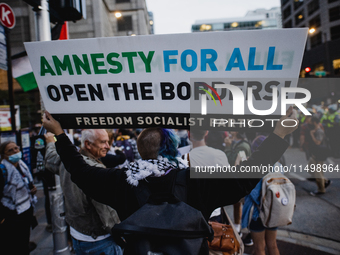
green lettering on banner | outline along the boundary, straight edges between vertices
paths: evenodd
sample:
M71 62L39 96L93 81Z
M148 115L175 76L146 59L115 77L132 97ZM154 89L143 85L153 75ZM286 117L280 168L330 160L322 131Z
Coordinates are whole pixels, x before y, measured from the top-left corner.
M156 51L151 51L148 53L148 57L145 57L144 52L141 51L137 53L139 54L139 55L143 61L145 65L146 72L151 72L151 61L155 52Z
M128 64L130 73L135 73L135 71L133 61L133 57L137 57L137 52L123 52L122 55L122 57L126 57L128 61Z
M80 67L87 73L85 74L91 74L91 71L87 55L82 53L83 61L76 55L74 55L76 54L72 55L73 59L77 74L80 75L82 74Z
M74 75L74 73L71 65L70 58L67 54L66 56L65 54L64 59L62 63L57 56L53 55L52 57L55 67L56 71L58 75L62 75L60 68L61 69L64 71L66 71L67 68L70 75Z
M105 69L99 69L99 67L104 66L105 66L105 63L102 61L97 60L100 58L104 58L104 54L102 53L98 53L96 54L91 54L90 53L93 66L94 72L96 74L107 74L107 70Z
M45 76L46 73L49 73L54 76L56 75L52 68L49 64L47 60L46 60L44 56L41 56L40 59L40 74L41 76Z
M116 69L111 68L108 70L109 72L114 74L119 73L121 72L123 68L121 63L118 61L113 60L113 58L118 58L119 56L119 54L114 52L107 54L107 61L110 65L115 66L116 66Z

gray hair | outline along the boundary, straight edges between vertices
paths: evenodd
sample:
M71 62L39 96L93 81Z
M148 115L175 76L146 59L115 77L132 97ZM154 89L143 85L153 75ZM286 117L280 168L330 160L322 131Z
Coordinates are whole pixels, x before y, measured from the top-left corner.
M85 141L90 141L88 142L94 143L94 142L96 139L96 133L94 129L84 129L86 130L82 130L81 135L81 148L85 149Z
M105 132L107 135L107 131L104 129L84 129L86 130L82 130L81 135L81 147L82 149L86 149L85 146L85 141L90 141L88 142L94 143L95 141L98 137L100 133L101 132Z

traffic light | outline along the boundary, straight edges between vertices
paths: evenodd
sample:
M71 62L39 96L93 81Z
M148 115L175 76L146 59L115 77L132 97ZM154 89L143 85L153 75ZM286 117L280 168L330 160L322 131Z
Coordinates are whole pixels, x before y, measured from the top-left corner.
M63 20L64 21L76 21L86 17L86 0L49 0L50 9L54 9ZM51 21L53 22L53 17L51 17Z
M311 69L310 67L306 67L305 70L306 73L308 73L312 70Z
M76 21L86 17L86 0L49 0L49 4L50 20L53 23L68 21ZM40 2L40 0L24 0L27 4L31 5L35 11L39 10Z

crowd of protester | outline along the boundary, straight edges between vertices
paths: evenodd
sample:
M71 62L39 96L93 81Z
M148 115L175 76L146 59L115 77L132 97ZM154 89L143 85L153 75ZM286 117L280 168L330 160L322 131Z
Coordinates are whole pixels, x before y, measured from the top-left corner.
M157 176L159 173L149 169L159 168L163 170L172 169L185 169L189 166L215 165L217 161L224 165L238 165L244 160L249 159L250 164L257 164L262 161L279 162L284 163L283 152L286 147L281 140L284 136L290 146L299 148L305 152L309 164L320 164L329 156L340 157L339 113L336 105L324 106L313 105L309 110L314 115L297 117L300 125L297 130L281 131L275 138L271 134L218 131L211 132L205 131L183 130L167 131L161 128L147 129L143 131L141 129L75 130L73 134L73 143L77 149L68 140L60 126L56 124L51 116L45 118L46 129L52 132L45 135L47 146L45 158L46 169L60 176L66 204L66 221L69 226L73 249L76 254L101 254L122 254L123 252L113 239L110 231L113 226L121 222L138 209L135 196L131 192L131 186L137 186L148 177ZM29 234L32 223L36 189L31 173L21 158L20 149L13 141L0 144L1 163L8 169L1 172L1 195L0 240L2 245L11 247L13 254L29 254ZM233 195L214 201L205 195L203 187L212 190L220 188L214 186L217 182L192 183L192 180L187 182L188 189L200 188L189 196L187 203L200 210L207 221L217 206L234 205L234 223L237 230L241 235L242 204L245 202L241 198L250 193L259 181L244 179L238 184L232 183L231 187ZM255 254L263 254L265 245L272 250L270 254L279 254L276 244L276 228L265 228L260 219L251 221L249 229L251 233L244 238L245 245L255 245ZM312 195L323 194L331 182L321 174L315 177L318 188ZM268 156L257 154L257 148L269 135L268 142L263 147ZM140 176L142 166L148 173ZM60 145L55 146L55 134ZM23 201L20 206L12 201ZM270 143L276 143L275 150ZM198 192L199 199L193 195ZM177 150L182 152L181 159ZM13 184L11 190L7 187ZM127 178L121 171L126 172ZM321 157L325 153L329 155Z

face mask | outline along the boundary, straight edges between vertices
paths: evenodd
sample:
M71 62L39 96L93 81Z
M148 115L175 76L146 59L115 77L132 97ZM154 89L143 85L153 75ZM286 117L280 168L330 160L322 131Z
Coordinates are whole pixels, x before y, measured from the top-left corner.
M22 157L22 152L19 152L10 156L9 157L9 161L13 163L17 163Z

